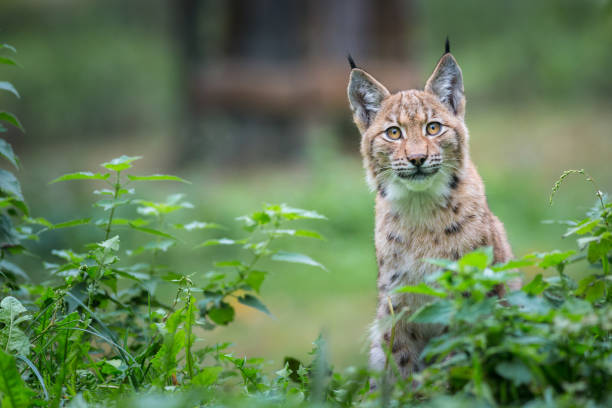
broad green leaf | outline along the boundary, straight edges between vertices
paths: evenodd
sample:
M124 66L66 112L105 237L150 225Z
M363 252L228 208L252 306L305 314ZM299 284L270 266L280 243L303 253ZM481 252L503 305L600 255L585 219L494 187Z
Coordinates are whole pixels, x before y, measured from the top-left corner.
M313 266L318 267L324 270L327 270L323 265L309 257L303 254L297 253L292 253L283 251L279 251L274 254L271 257L272 260L286 262L297 263L309 265Z
M590 302L594 302L600 299L605 295L606 287L606 283L602 280L598 280L585 290L585 299Z
M207 314L210 319L217 324L222 325L226 325L232 321L233 321L235 315L235 311L233 307L225 302L221 301L219 304L214 306L207 310Z
M574 227L567 230L563 237L567 237L573 234L581 235L585 234L589 232L599 224L600 220L598 219L591 220L587 218Z
M5 194L11 196L16 197L19 201L24 201L24 199L21 191L21 187L18 181L14 175L10 172L0 168L0 191Z
M278 214L284 218L289 220L302 219L326 219L326 217L320 214L315 211L296 208L291 207L285 204L279 205L269 205L265 207L265 210Z
M9 57L1 56L0 57L0 64L16 66L19 66L19 64L13 59Z
M174 224L173 227L177 229L183 229L187 231L197 230L202 229L220 229L224 227L220 225L215 223L202 222L198 221L193 221L187 224Z
M117 235L105 241L104 241L97 244L100 248L102 248L114 251L118 251L120 246L120 239L119 235Z
M177 239L171 235L161 231L154 229L145 227L137 226L133 224L129 224L132 229L150 234L159 236L172 239Z
M55 179L48 184L52 184L60 181L73 180L107 180L110 176L110 174L105 174L86 172L78 172L74 173L66 174Z
M530 315L547 315L551 309L550 305L544 298L535 296L530 296L524 292L520 291L512 292L506 297L506 301L511 305L518 307L520 312Z
M201 372L194 376L192 380L192 384L205 387L214 384L217 380L220 374L223 370L223 367L217 366L210 366L208 367L204 367Z
M409 321L417 323L448 324L453 313L453 307L452 302L445 300L440 300L420 307L409 319Z
M142 176L128 175L128 179L136 181L177 181L189 184L192 183L179 177L171 175L155 174L154 175Z
M529 369L524 363L519 360L515 360L511 361L498 363L495 367L495 371L501 376L513 382L515 386L523 384L527 384L531 382L533 378Z
M271 316L271 314L268 309L258 298L254 296L249 294L246 294L238 298L238 302L247 306L254 308L267 314Z
M0 139L0 155L1 155L7 159L14 167L18 169L19 167L19 160L16 155L15 155L11 145L3 139Z
M219 245L232 245L244 243L244 241L238 241L226 238L222 238L218 239L214 239L208 240L197 246L196 248L203 247Z
M5 90L12 93L17 97L20 98L20 96L18 92L10 82L4 81L0 81L0 90Z
M545 269L545 268L558 265L577 252L573 250L562 252L556 250L549 253L541 254L543 255L542 259L538 265L541 268Z
M267 274L266 272L260 271L252 270L245 279L246 283L256 292L259 293L260 288Z
M77 219L64 222L53 225L53 229L58 229L71 227L81 225L88 224L91 220L91 218L83 218L81 219Z
M113 159L109 162L103 163L102 166L112 171L122 171L128 169L132 167L132 162L142 158L141 156L128 156L124 155L120 157Z
M27 311L20 301L11 296L6 296L0 303L0 321L5 325L0 331L0 342L3 349L27 356L29 354L30 344L29 340L23 331L19 328L18 324L31 318L29 315L19 316L23 313Z
M2 400L2 407L7 408L27 408L31 406L35 394L25 384L17 367L15 358L0 349L0 391L3 395Z
M130 203L132 199L124 199L120 200L112 199L102 199L94 203L94 206L103 208L104 212L110 210L114 208L120 207Z
M538 295L544 291L549 285L548 282L543 280L542 274L538 274L531 282L523 287L522 290L526 293L530 295Z
M438 297L443 298L447 297L447 293L440 291L438 291L430 287L426 284L422 282L418 285L414 286L404 286L396 289L394 292L399 293L410 293L421 294Z
M0 114L0 119L9 123L20 129L21 131L25 132L24 128L16 116L11 113L5 111L1 111Z
M462 267L470 266L475 267L479 269L484 269L490 264L493 259L492 247L487 247L467 254L462 257L458 262L459 266Z

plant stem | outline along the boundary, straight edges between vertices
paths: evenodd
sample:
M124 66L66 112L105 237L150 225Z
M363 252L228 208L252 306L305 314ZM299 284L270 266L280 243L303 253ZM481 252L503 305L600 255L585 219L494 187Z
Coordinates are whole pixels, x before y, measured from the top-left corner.
M108 240L111 231L111 227L114 215L115 209L115 205L114 207L115 202L118 197L118 194L121 187L120 180L120 171L117 171L116 176L116 181L114 186L113 201L113 206L111 209L105 235L105 240Z

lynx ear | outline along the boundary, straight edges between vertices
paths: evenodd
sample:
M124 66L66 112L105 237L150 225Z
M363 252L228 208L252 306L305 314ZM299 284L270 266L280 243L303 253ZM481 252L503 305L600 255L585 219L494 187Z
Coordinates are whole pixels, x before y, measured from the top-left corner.
M361 69L355 68L351 70L348 88L348 96L355 123L361 132L364 132L371 124L379 110L383 99L390 94L386 88L370 75Z
M465 109L465 103L464 90L461 70L453 56L447 51L439 61L433 73L426 83L425 91L436 95L441 102L448 106L455 115L463 117Z

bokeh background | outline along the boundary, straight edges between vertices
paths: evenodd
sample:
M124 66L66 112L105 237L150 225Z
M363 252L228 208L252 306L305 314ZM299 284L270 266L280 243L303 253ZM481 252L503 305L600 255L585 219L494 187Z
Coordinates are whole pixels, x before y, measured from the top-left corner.
M358 149L359 134L352 124L345 92L349 71L345 55L350 52L360 65L393 90L422 87L441 54L447 34L464 75L472 156L485 182L490 206L505 224L516 255L573 246L560 238L563 226L544 224L543 220L577 218L594 202L593 188L582 180L570 179L551 208L548 203L549 187L565 168L586 168L604 191L612 191L611 155L612 151L612 2L604 0L518 1L359 0L309 1L265 0L1 0L0 5L0 41L16 46L21 68L1 70L1 77L16 84L22 99L0 94L1 107L18 115L28 132L11 131L8 137L23 162L19 176L33 213L57 222L92 214L91 184L79 182L47 185L60 174L80 170L99 171L98 164L123 154L145 156L137 165L138 172L172 173L193 181L191 185L164 184L139 188L140 194L160 200L172 192L183 192L195 206L186 217L226 224L229 230L199 232L194 243L222 234L237 238L242 233L233 218L261 207L261 203L281 203L317 210L330 219L306 224L324 233L326 242L287 243L326 265L329 273L305 266L268 265L274 272L264 284L263 298L275 317L240 308L234 325L199 334L205 342L231 340L236 355L261 356L279 365L285 355L304 357L321 331L329 341L332 361L339 367L366 362L366 329L374 314L376 270L372 238L374 196L365 187ZM204 273L228 253L187 248L166 259L181 273ZM102 239L97 229L81 227L47 235L30 249L42 255L52 248L77 247L86 239ZM41 280L47 278L36 258L29 273Z

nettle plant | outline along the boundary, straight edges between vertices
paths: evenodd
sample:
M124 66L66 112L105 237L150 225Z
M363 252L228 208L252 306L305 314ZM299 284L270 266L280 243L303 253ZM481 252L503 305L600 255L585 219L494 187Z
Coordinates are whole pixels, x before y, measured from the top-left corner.
M399 292L423 293L437 299L412 314L408 319L415 322L448 325L448 331L430 342L421 356L429 365L425 370L388 391L399 401L414 402L429 398L440 403L450 403L445 396L453 395L454 402L465 401L465 405L473 405L476 398L488 406L527 404L531 406L609 406L612 401L612 348L610 344L612 329L612 278L609 265L612 254L612 205L598 189L597 203L583 220L563 222L569 226L563 237L577 237L577 250L530 254L519 260L497 265L492 264L492 250L488 248L468 254L458 261L430 260L441 267L439 272L428 277L427 284L398 288ZM519 291L510 292L502 299L489 295L495 287L517 276L517 267L532 267L546 271L539 273ZM584 170L564 172L553 193L568 174L584 174ZM574 267L571 275L566 272L569 265Z
M315 231L287 228L295 220L325 218L318 213L282 205L265 205L262 210L238 218L248 235L241 239L209 239L199 245L189 244L186 239L177 237L176 233L221 228L218 224L199 221L176 223L177 212L194 207L180 195L172 195L160 202L136 198L134 185L139 182L164 181L187 182L175 176L158 174L147 176L128 174L138 157L123 156L102 164L106 172L80 172L63 175L52 182L83 180L101 183L104 187L93 191L100 199L94 203L106 215L98 219L86 218L55 224L43 218L25 218L31 238L53 230L81 225L93 225L99 229L101 241L83 245L84 251L69 248L52 250L52 255L61 262L45 262L44 267L53 278L43 285L21 285L19 294L30 293L20 301L9 295L0 303L0 322L6 325L0 333L0 345L4 345L5 356L16 355L24 364L6 361L14 374L17 367L23 371L24 383L19 375L12 379L20 384L0 388L6 398L11 398L11 406L24 406L18 399L33 401L35 395L40 404L62 405L62 401L78 396L89 402L114 399L129 391L208 388L222 384L226 386L241 384L250 392L259 392L273 386L263 381L262 360L238 358L227 352L228 343L208 345L196 344L196 331L230 323L235 317L234 306L238 303L269 313L258 294L268 273L259 267L262 259L322 266L308 256L279 250L273 243L283 236L321 238ZM218 245L236 245L245 253L238 258L216 263L215 269L184 274L163 263L162 255L178 245L187 245L191 250ZM123 248L121 237L131 230L154 239L129 249ZM161 287L172 290L174 295L163 295Z

